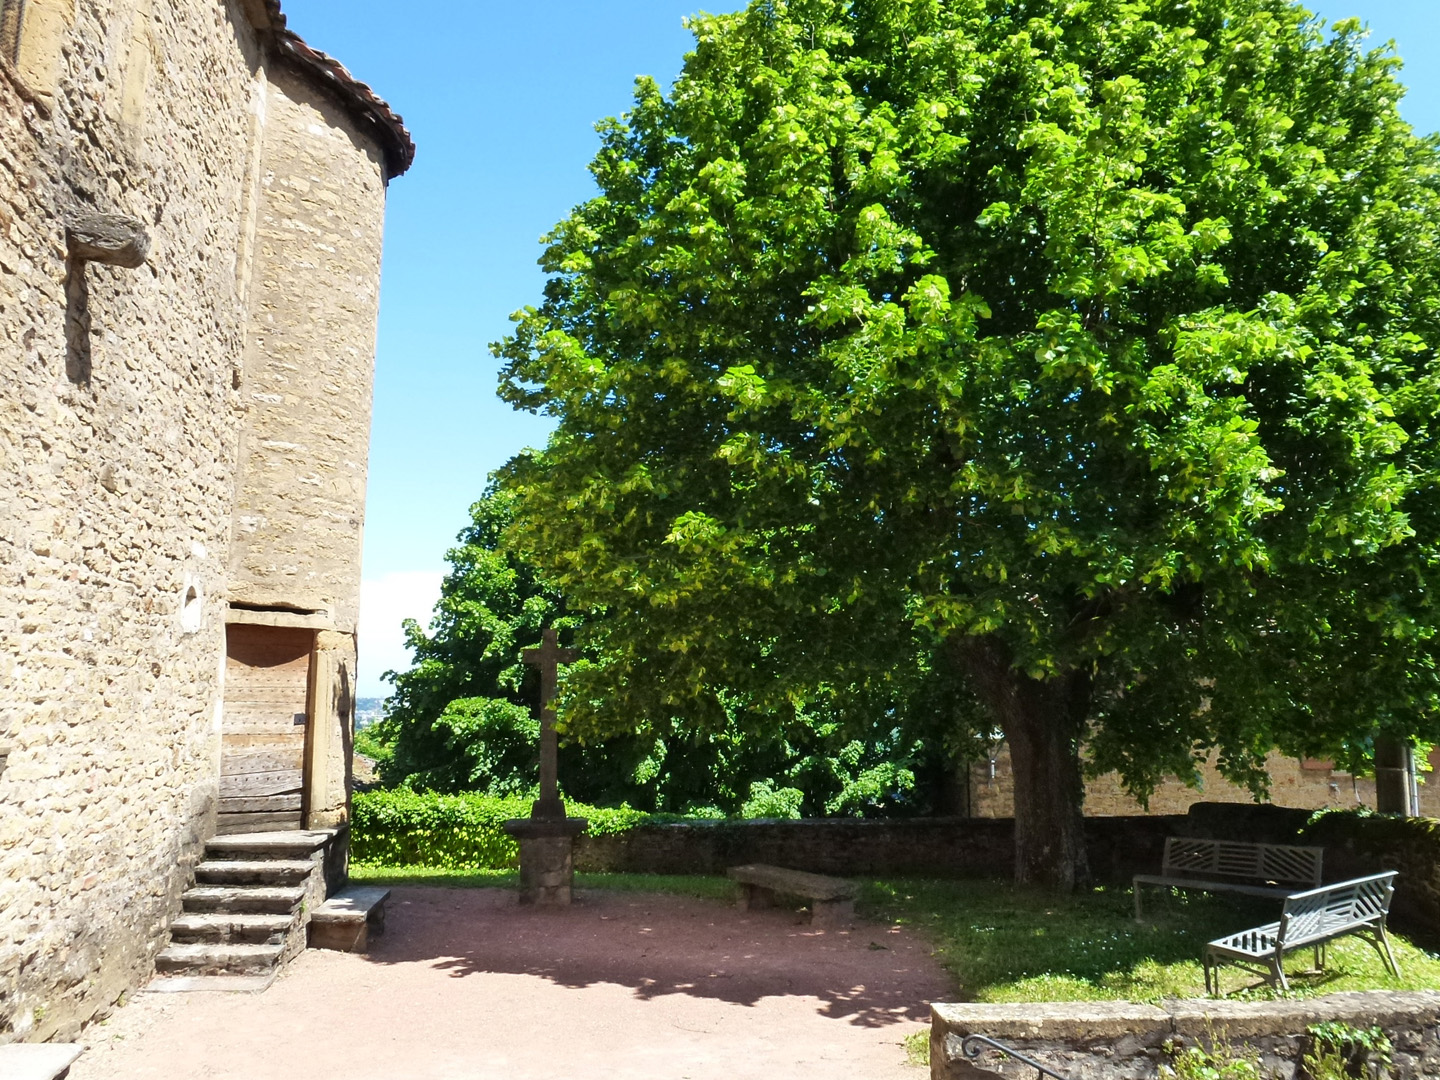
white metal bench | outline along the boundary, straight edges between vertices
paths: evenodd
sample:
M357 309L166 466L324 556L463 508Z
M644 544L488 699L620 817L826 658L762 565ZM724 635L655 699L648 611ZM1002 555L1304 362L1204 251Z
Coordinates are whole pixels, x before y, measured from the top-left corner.
M1141 889L1143 885L1228 892L1281 899L1300 889L1320 886L1324 848L1170 836L1166 841L1159 875L1137 875L1132 879L1136 919L1142 916Z
M1400 976L1386 930L1386 921L1394 891L1396 872L1392 871L1296 893L1286 898L1279 921L1207 943L1203 960L1207 993L1219 993L1219 965L1226 960L1289 990L1283 965L1284 954L1306 947L1314 948L1316 968L1323 971L1326 943L1347 935L1357 935L1371 942L1393 975Z
M802 871L762 864L730 867L725 873L738 885L738 904L743 909L772 906L777 895L790 896L810 901L812 926L839 926L852 919L857 886L850 881Z

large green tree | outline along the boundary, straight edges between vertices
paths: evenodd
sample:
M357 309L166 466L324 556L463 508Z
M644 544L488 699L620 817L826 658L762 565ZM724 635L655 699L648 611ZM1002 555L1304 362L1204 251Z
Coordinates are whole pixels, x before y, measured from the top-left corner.
M1286 0L759 0L739 14L695 19L696 47L669 95L641 79L632 112L605 125L593 171L601 192L554 230L544 257L547 293L504 343L502 395L559 421L545 455L516 465L517 539L576 604L604 607L607 665L575 685L566 715L577 729L622 726L639 711L738 693L781 700L835 687L873 691L917 654L971 688L1010 743L1016 773L1016 878L1065 888L1085 876L1080 746L1142 793L1215 747L1229 775L1260 786L1268 749L1330 753L1382 731L1409 737L1434 727L1436 613L1428 591L1436 556L1437 151L1400 120L1394 56L1366 48L1358 22L1326 28Z
M676 812L839 815L953 812L960 796L931 718L943 710L946 696L933 679L916 672L913 707L902 711L889 701L865 711L862 723L844 723L819 704L759 717L736 695L726 700L724 722L700 727L675 714L635 715L606 739L566 739L560 750L560 777L567 793L583 801ZM412 620L405 625L412 666L386 675L396 687L369 739L382 755L381 776L387 784L447 792L476 790L501 796L527 793L538 785L538 676L521 661L524 648L538 645L542 629L552 625L571 635L577 626L560 595L503 537L512 519L513 495L493 486L471 507L471 521L447 556L450 567L428 630Z

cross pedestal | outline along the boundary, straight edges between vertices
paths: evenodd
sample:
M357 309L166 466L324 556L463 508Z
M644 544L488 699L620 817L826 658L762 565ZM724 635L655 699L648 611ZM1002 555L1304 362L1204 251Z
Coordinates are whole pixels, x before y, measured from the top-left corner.
M540 796L533 805L530 819L514 819L504 823L504 829L518 840L520 849L520 904L564 906L571 902L573 887L573 840L589 825L585 819L567 817L563 802L558 795L558 750L553 703L557 687L558 665L575 661L576 650L559 648L557 632L553 629L543 631L541 648L524 650L523 660L541 670Z

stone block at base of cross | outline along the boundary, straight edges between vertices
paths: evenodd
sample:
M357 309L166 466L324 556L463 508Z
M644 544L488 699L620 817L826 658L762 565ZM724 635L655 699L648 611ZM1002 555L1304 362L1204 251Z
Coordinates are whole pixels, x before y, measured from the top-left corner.
M762 864L752 864L730 868L725 872L737 885L737 903L744 910L773 906L779 895L808 901L811 913L811 924L818 927L832 927L846 925L854 921L854 898L858 890L854 882L807 872Z

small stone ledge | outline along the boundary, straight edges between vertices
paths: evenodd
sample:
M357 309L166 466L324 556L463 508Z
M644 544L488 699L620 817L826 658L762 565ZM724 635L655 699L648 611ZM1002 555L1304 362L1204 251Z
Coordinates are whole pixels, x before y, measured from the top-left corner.
M43 1044L18 1044L0 1045L0 1076L8 1080L60 1080L68 1075L70 1067L83 1051L83 1046L72 1044L47 1043Z
M1218 999L1170 1000L1160 1008L1128 1002L1057 1002L1030 1004L932 1004L931 1073L933 1080L1030 1075L1034 1073L989 1053L976 1063L964 1057L964 1037L980 1034L997 1039L1075 1080L1158 1077L1167 1045L1192 1045L1218 1038L1244 1043L1260 1054L1275 1076L1293 1077L1309 1026L1334 1021L1358 1028L1379 1027L1388 1033L1397 1048L1391 1074L1396 1080L1437 1075L1440 1058L1440 992L1369 992L1338 993L1315 998L1249 1002Z

